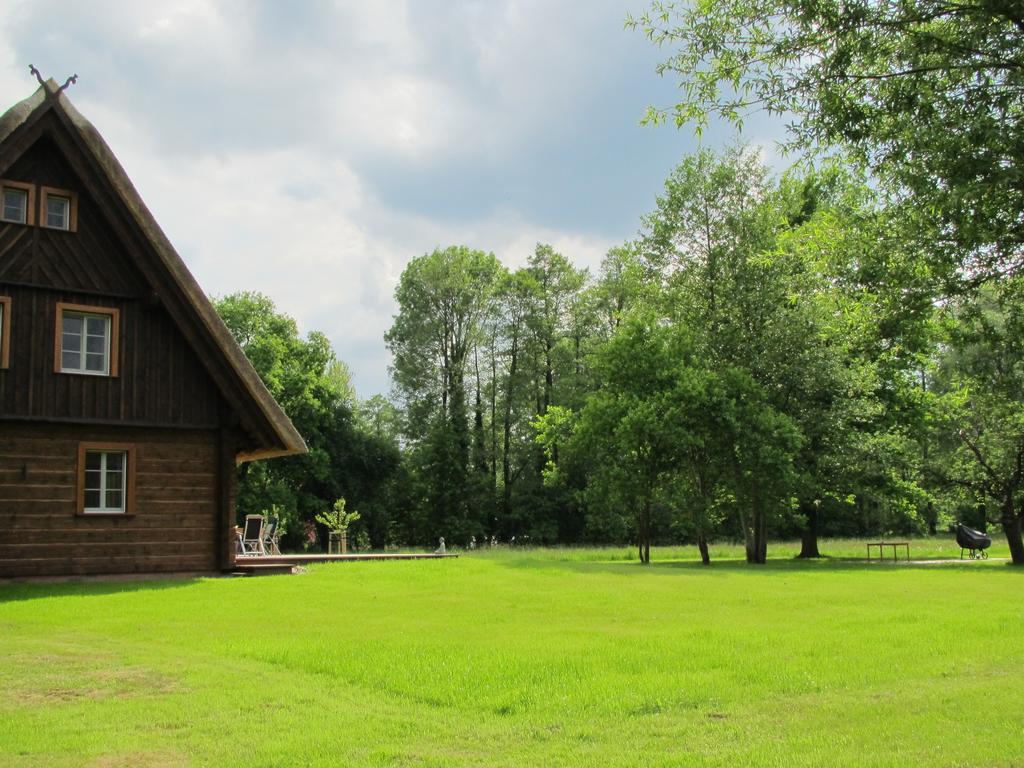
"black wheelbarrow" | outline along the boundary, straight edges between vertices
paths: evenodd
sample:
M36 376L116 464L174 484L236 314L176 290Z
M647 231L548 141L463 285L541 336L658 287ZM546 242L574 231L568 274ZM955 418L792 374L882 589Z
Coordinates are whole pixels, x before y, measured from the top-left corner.
M992 539L987 534L958 523L956 529L956 540L961 549L961 559L963 559L965 550L967 551L969 559L988 559L987 549L992 545Z

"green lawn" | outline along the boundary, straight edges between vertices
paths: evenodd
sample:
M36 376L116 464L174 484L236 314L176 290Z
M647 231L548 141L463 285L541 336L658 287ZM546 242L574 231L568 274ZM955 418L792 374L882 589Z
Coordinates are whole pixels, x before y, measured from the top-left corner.
M1024 600L1024 572L998 562L939 565L871 565L858 561L794 562L788 546L774 546L775 560L760 568L723 558L709 569L694 563L694 549L655 550L650 568L628 560L627 550L495 551L441 561L399 561L323 565L291 577L0 586L0 766L218 766L650 766L833 766L1018 766L1024 764ZM913 543L915 556L949 556L948 543ZM824 543L826 553L862 555L860 542ZM737 548L719 547L713 557L738 557Z

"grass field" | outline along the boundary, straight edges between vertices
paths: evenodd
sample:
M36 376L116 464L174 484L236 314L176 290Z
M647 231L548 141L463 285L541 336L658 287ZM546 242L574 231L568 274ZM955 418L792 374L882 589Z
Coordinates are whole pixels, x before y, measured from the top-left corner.
M1018 766L1024 764L1024 600L1024 572L999 562L893 566L846 560L793 562L789 546L774 546L768 566L746 567L733 547L716 547L711 569L695 563L695 550L655 550L651 567L637 565L627 550L502 550L448 560L329 564L290 577L0 586L0 766L78 766L150 768L157 766L825 766ZM959 556L947 543L914 541L912 556ZM859 542L824 542L825 553L864 556Z

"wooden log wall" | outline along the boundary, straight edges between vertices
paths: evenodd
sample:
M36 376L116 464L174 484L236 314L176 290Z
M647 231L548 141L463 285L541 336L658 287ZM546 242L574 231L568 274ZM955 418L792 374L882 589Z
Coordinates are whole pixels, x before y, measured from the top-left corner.
M0 284L0 294L11 297L9 368L0 370L0 419L18 419L107 422L125 424L214 428L220 423L222 401L217 387L166 311L144 300L104 298L76 293ZM120 314L119 372L117 376L95 376L56 373L54 367L57 302L119 308Z
M0 422L0 577L23 576L187 572L211 572L223 565L221 525L228 516L221 508L224 486L221 477L221 441L216 430L102 428L70 425L23 425ZM90 515L77 513L77 459L79 442L129 442L135 446L136 502L133 515Z

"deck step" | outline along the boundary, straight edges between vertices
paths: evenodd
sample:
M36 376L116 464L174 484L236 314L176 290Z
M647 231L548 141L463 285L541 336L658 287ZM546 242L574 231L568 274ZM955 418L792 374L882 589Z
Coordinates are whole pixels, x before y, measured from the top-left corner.
M232 575L243 576L258 576L269 575L290 574L294 571L291 563L281 563L265 564L261 563L243 564L236 563L232 571Z

